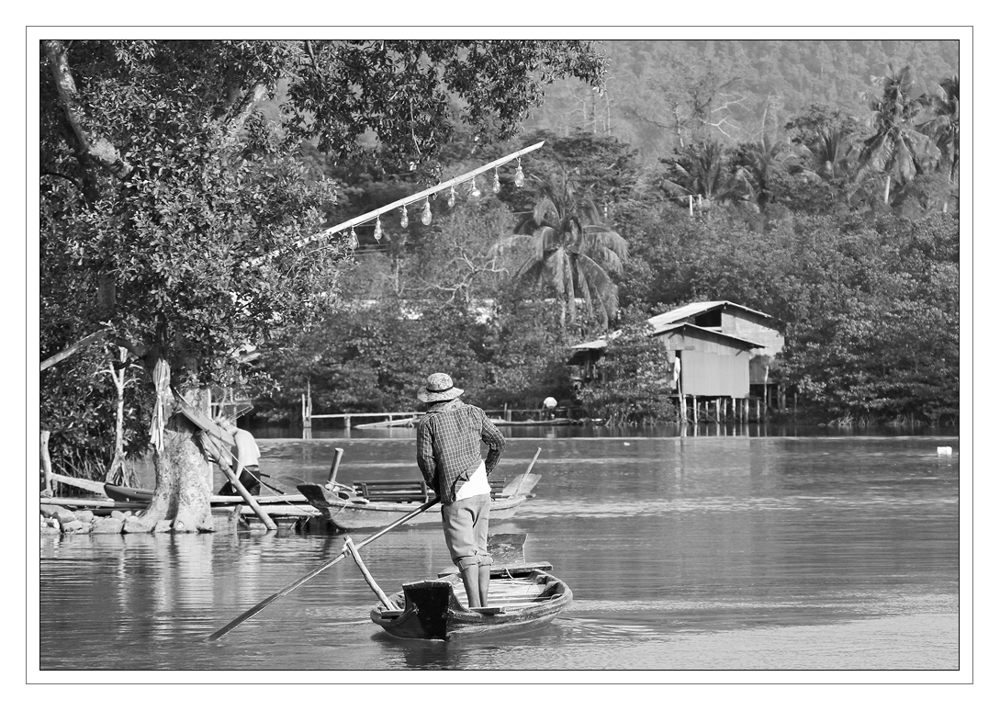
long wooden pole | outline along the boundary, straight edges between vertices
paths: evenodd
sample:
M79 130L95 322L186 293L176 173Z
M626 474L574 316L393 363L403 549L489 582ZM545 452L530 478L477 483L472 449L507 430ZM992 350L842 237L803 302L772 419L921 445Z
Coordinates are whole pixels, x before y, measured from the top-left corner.
M336 483L336 477L339 470L339 467L344 454L344 449L339 447L335 449L334 457L332 461L327 483L330 488Z
M242 484L237 476L227 462L219 461L219 466L233 487L261 520L264 524L267 530L276 530L277 526L252 495Z
M459 176L417 193L408 196L384 206L326 229L314 235L301 239L295 243L295 247L303 247L318 240L372 220L380 215L419 201L441 191L469 180L489 170L509 162L517 158L540 148L544 145L544 140L530 146L505 156ZM256 266L266 260L276 257L282 250L274 250L266 255L249 260L250 266Z
M206 638L207 641L215 641L258 613L273 602L286 595L342 560L346 557L347 553L341 553L338 557L320 566L301 578L295 581L276 593L273 594ZM439 502L439 498L435 497L378 532L356 545L359 549L373 542L390 531L424 512Z
M347 537L345 541L344 550L349 553L354 560L365 580L376 595L385 608L391 610L398 608L386 595L374 579L367 567L364 563L356 546L351 538Z

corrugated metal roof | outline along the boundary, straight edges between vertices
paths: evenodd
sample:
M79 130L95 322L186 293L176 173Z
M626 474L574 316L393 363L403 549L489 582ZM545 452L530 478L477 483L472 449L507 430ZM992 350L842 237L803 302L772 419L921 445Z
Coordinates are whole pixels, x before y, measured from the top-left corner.
M616 338L621 334L621 330L618 330L605 337L588 342L577 344L570 347L574 350L587 350L602 349L607 347L607 340Z
M691 317L696 316L721 306L728 306L771 319L771 315L728 301L716 301L694 302L670 311L646 319L656 332L669 324L684 320Z
M729 334L725 333L718 329L706 328L688 323L684 320L719 307L730 307L771 319L770 315L730 301L720 300L714 301L694 302L647 319L647 323L652 327L652 335L658 335L681 326L688 326L709 333L714 333L736 341L748 344L755 348L762 348L766 346ZM607 348L607 340L613 339L620 335L620 330L599 339L570 346L574 350L595 350Z
M654 331L653 335L659 335L671 331L683 329L687 329L710 334L734 341L749 345L753 348L763 348L764 346L746 339L726 333L716 329L700 327L686 322L674 323Z

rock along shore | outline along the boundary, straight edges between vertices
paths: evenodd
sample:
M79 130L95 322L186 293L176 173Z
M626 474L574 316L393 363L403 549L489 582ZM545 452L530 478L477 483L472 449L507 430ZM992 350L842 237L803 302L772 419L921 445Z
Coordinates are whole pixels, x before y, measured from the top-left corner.
M43 503L40 507L40 534L45 535L72 534L95 534L156 533L172 531L172 521L167 520L159 521L152 530L139 522L139 518L132 513L115 510L108 515L96 515L90 510L73 511L58 505Z

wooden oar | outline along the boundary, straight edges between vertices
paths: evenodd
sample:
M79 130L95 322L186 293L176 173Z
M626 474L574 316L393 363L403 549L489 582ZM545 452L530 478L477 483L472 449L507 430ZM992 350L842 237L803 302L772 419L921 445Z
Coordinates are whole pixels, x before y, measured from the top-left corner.
M265 599L223 627L211 634L206 641L215 641L258 613L273 602L289 593L342 560L347 557L348 553L341 553L338 557L315 569L306 575ZM357 550L371 543L398 526L408 521L427 510L437 503L439 499L435 497L371 536L356 545Z

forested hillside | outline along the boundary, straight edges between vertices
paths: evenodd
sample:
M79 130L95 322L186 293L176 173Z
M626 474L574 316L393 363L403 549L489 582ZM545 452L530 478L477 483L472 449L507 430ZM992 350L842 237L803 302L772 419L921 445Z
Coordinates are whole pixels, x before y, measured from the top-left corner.
M691 140L714 139L727 144L778 137L784 124L813 104L823 104L860 117L867 113L867 94L874 84L892 68L911 67L919 94L933 90L940 79L959 74L958 41L769 40L661 41L616 40L601 43L609 59L607 89L602 95L577 82L559 81L547 91L544 105L533 112L526 126L553 130L564 135L578 128L616 137L632 146L643 160L654 160Z
M957 415L957 321L958 287L958 123L957 42L607 42L608 71L603 92L570 80L553 83L515 141L479 149L468 134L441 152L441 176L455 175L524 145L546 139L546 148L525 160L528 184L518 191L504 174L500 193L438 209L432 225L386 223L386 237L377 242L360 229L356 265L344 275L344 304L322 332L308 338L309 360L298 346L287 348L273 373L280 380L310 380L319 411L407 409L411 392L424 371L452 370L483 405L533 407L549 394L568 404L585 402L616 421L653 421L669 415L651 394L656 381L633 352L610 393L572 389L567 346L691 300L728 299L774 315L787 339L786 353L773 371L816 418L844 421L952 422ZM334 167L315 154L317 170L345 181L340 203L330 209L332 223L414 192L420 181L355 165ZM552 212L543 246L536 217L547 203ZM624 239L624 250L597 239L598 230L610 230ZM499 244L521 245L521 252L496 250ZM293 407L277 396L274 413ZM400 321L397 314L408 311L422 317ZM594 234L573 236L573 224Z

